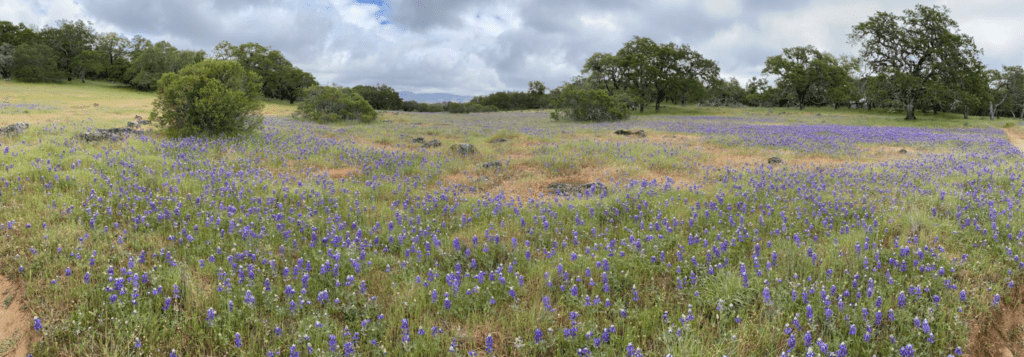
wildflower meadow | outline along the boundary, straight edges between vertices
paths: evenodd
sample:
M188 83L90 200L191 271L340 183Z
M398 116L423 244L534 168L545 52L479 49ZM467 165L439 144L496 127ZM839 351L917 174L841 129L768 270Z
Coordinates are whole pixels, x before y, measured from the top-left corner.
M271 103L263 131L252 136L169 139L156 129L113 141L81 142L77 133L119 126L137 114L147 115L152 97L101 86L75 85L78 100L61 98L60 90L18 91L31 85L8 83L9 103L0 105L0 125L26 121L31 127L18 135L0 136L0 268L6 321L20 328L0 343L0 354L18 351L44 356L903 356L987 355L994 348L1020 349L1022 296L1016 282L1024 268L1024 163L1018 143L1024 131L1007 121L937 117L907 124L898 113L819 109L821 115L740 108L694 115L644 115L620 123L554 123L544 111L464 114L382 112L377 122L324 125L291 119L288 104ZM569 196L546 190L551 183L602 183ZM447 149L458 142L474 145L476 154L462 155ZM612 135L616 129L643 129L645 138ZM416 137L443 142L437 149L412 142Z

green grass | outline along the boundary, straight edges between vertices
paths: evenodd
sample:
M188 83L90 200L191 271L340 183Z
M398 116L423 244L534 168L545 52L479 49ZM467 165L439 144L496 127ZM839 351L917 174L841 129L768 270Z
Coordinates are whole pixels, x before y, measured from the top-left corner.
M742 145L725 138L652 131L647 138L623 138L597 125L552 122L543 111L478 115L385 113L388 122L318 125L287 118L294 105L268 101L267 111L275 114L263 136L166 141L159 132L117 143L77 143L68 139L85 128L118 126L136 113L148 113L154 95L98 82L39 85L0 83L7 102L46 104L61 109L2 118L3 122L33 121L28 133L0 139L0 185L0 273L23 286L24 306L44 322L33 355L169 355L264 355L310 345L324 353L331 333L342 343L353 340L343 332L360 332L358 355L446 355L452 338L461 352L483 351L486 335L494 337L498 355L571 355L594 342L581 336L615 326L617 331L595 356L621 356L630 342L649 355L779 355L785 346L784 327L809 304L820 315L827 306L812 293L808 303L790 301L790 291L830 287L862 294L869 278L884 301L879 309L867 298L839 313L860 322L860 307L896 312L895 321L876 326L876 342L862 344L860 336L846 337L850 322L839 316L803 326L817 338L848 343L851 355L893 355L888 334L917 347L919 355L947 355L956 346L968 346L972 324L997 313L990 300L997 292L1009 298L1008 282L1015 278L1017 241L992 238L993 221L1003 237L1024 225L1014 193L1022 190L1020 157L928 156L930 150L947 150L952 144L916 148L920 156L813 154ZM777 119L785 123L1002 128L1010 122L924 115L916 122L904 122L898 113L821 109L702 108L666 106L663 114ZM613 189L605 198L554 198L541 187L554 181L592 182L599 180ZM469 273L501 271L507 285L466 275L457 291L444 284L457 265ZM895 296L918 284L931 290L899 309ZM294 268L299 257L310 263L309 279L281 276L283 267ZM938 341L932 346L910 321L927 317ZM462 142L474 144L480 153L462 158L451 154L447 146ZM112 302L108 268L129 287ZM581 312L576 339L562 338L572 311ZM635 128L668 118L645 114L621 125ZM441 139L441 149L422 149L411 138ZM787 165L767 168L764 157L782 155ZM772 282L772 303L761 301L765 279ZM411 340L403 344L400 320L409 319ZM751 279L746 287L735 262L744 262ZM286 295L285 284L298 289L308 283L306 295ZM455 296L451 311L441 307L445 291ZM601 307L586 306L583 296L601 296ZM604 260L609 260L607 292L600 278ZM483 170L480 163L502 161L502 169ZM938 294L944 305L915 302ZM130 280L137 275L149 278L134 291ZM326 289L331 301L322 305L315 298ZM293 312L290 301L312 300ZM542 330L545 341L535 344L532 332ZM948 274L916 269L942 266ZM866 238L876 246L857 253ZM242 348L234 347L234 333L242 335ZM906 273L887 259L906 262ZM959 289L969 292L967 302L960 303ZM429 274L437 274L427 289L423 284ZM943 288L947 277L958 289ZM543 307L547 296L555 312ZM218 317L206 321L210 307Z

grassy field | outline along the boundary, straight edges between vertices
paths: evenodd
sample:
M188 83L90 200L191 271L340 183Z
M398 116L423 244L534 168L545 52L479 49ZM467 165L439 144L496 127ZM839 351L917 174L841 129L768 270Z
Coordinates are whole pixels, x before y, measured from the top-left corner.
M455 356L755 356L776 355L897 356L1023 354L1024 296L1014 282L1023 267L1021 129L1010 120L923 114L917 122L904 122L900 113L843 109L665 107L657 116L648 111L625 122L589 124L551 121L546 111L465 114L382 112L377 123L323 125L290 119L294 105L268 101L264 131L250 137L168 139L157 130L113 142L83 143L73 137L89 129L118 127L150 111L154 95L104 83L30 84L0 81L0 125L29 122L29 131L0 140L0 356L222 356ZM601 183L604 187L565 197L549 190L549 184ZM453 143L471 143L478 152L463 156L448 149ZM645 137L614 135L617 129L645 130ZM423 148L414 138L443 142L440 148Z

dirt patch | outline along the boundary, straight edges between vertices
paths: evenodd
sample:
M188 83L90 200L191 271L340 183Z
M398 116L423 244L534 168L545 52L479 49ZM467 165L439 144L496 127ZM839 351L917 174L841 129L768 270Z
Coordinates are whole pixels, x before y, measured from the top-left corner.
M335 179L342 178L346 178L350 176L358 174L360 172L360 168L352 166L351 167L332 169L327 170L327 173L330 178Z
M23 309L23 290L0 275L0 356L7 357L23 357L29 353L29 347L39 339L39 333L32 330L32 315Z
M1001 303L992 309L991 315L986 319L979 320L971 329L970 339L967 349L969 355L977 357L1001 357L1024 356L1024 290L1018 286L1006 296L1001 298Z
M1003 130L1007 136L1010 143L1016 147L1024 154L1024 135L1021 134L1016 130L1008 128L1004 128Z

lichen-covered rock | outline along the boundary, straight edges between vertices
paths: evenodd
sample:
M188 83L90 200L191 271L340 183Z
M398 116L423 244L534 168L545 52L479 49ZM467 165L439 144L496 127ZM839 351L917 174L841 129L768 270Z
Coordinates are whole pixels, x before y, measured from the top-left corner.
M17 122L19 123L12 124L4 127L0 127L0 134L11 135L19 134L29 128L29 124L22 122Z
M442 146L441 142L435 139L433 139L428 142L424 143L423 146L425 148L431 148L438 147Z
M120 140L131 134L143 133L138 130L130 128L112 128L110 129L96 129L98 130L79 134L74 137L77 139L85 142L108 141L115 141Z
M477 153L477 151L473 145L466 143L461 143L450 146L450 150L453 152L460 155L472 155Z
M783 162L781 158L777 157L771 157L768 159L768 163L772 165L778 164L782 164Z
M425 143L425 139L421 137L419 137L412 139L411 143Z
M500 167L502 166L501 162L495 161L494 162L490 162L482 164L482 167L486 169L491 168L495 168Z
M141 125L138 122L134 121L128 121L127 124L127 128L133 128L131 129L137 128Z

